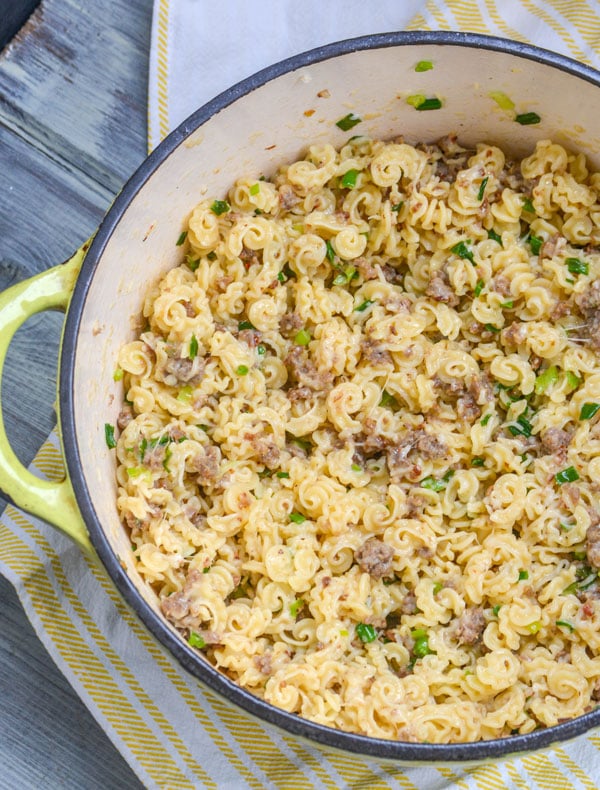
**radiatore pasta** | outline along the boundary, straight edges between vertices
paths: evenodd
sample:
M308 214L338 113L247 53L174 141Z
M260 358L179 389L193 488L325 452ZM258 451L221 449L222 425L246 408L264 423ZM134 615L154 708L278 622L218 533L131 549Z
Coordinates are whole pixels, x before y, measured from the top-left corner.
M600 698L600 232L599 174L590 171L585 159L546 139L519 163L487 142L467 151L452 134L432 145L351 137L341 150L320 143L274 174L246 174L223 196L200 200L180 237L181 263L148 290L143 306L143 331L118 354L127 398L118 419L117 468L119 512L130 534L137 569L159 598L164 615L207 660L241 685L275 706L321 724L378 738L446 743L503 737L557 724L592 709Z

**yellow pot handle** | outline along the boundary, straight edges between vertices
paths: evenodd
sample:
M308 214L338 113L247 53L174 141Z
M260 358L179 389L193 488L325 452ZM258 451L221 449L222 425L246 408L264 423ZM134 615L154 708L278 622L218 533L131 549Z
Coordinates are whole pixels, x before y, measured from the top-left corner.
M69 536L85 551L92 551L88 533L78 509L72 487L68 477L59 482L41 480L25 468L18 459L9 443L5 429L3 416L0 408L0 488L17 506L57 527ZM32 315L50 309L67 309L80 268L90 243L86 243L66 262L13 286L0 294L0 380L9 345L17 329Z

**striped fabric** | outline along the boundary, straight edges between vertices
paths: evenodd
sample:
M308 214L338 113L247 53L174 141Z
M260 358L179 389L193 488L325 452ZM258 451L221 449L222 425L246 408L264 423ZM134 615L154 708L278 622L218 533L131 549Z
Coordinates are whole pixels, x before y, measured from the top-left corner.
M525 790L596 790L600 785L600 734L592 734L547 752L475 767L397 767L354 756L322 751L248 718L191 679L145 631L121 600L100 564L82 556L75 546L51 528L9 506L0 519L0 571L12 581L40 638L88 708L143 782L148 788L290 788L373 788L495 790L518 788ZM264 0L259 3L224 0L217 6L192 0L155 0L149 93L149 144L151 148L197 106L222 89L273 61L331 40L397 29L454 29L493 34L532 42L600 66L600 4L591 0L484 0L478 2L402 0L379 0L377 4L345 0L343 16L337 3ZM62 474L61 456L54 433L39 452L32 470L41 476L56 480ZM261 46L242 46L230 31L244 31L246 41L261 41Z

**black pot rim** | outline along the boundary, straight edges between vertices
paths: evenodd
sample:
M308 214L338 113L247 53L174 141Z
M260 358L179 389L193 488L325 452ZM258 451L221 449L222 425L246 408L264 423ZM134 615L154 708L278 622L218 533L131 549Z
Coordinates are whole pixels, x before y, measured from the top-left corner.
M600 708L553 727L503 739L451 744L410 743L374 738L345 732L314 723L274 707L253 695L224 676L180 639L142 597L115 555L94 509L82 466L74 416L74 361L82 312L97 265L111 236L134 197L152 174L187 137L216 113L268 82L288 72L337 56L364 50L411 45L449 45L497 51L542 63L600 86L600 72L565 56L531 45L492 36L452 31L404 31L369 35L328 44L296 55L266 68L231 87L201 107L179 125L147 158L127 182L102 221L84 261L66 317L60 361L60 418L63 449L68 471L82 517L88 529L93 546L121 595L148 629L189 673L218 694L249 713L292 734L332 748L365 756L397 761L401 764L462 762L476 762L533 751L569 740L600 725Z

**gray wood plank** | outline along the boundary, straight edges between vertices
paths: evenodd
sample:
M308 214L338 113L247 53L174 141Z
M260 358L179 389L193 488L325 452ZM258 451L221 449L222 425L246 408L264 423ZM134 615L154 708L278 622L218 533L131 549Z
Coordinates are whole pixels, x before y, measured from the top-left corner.
M97 725L50 658L22 613L19 601L8 581L0 577L0 600L2 604L2 627L0 631L0 720L2 727L0 754L0 788L8 790L36 790L42 787L69 790L117 790L142 788L141 784Z
M0 57L0 289L64 260L94 230L117 191L146 155L146 87L152 0L44 0L32 18ZM0 581L0 788L24 790L31 788L136 788L142 786L64 679L35 635L9 583ZM33 318L15 336L2 380L2 400L8 432L23 461L28 464L54 423L55 365L62 316L52 313Z

